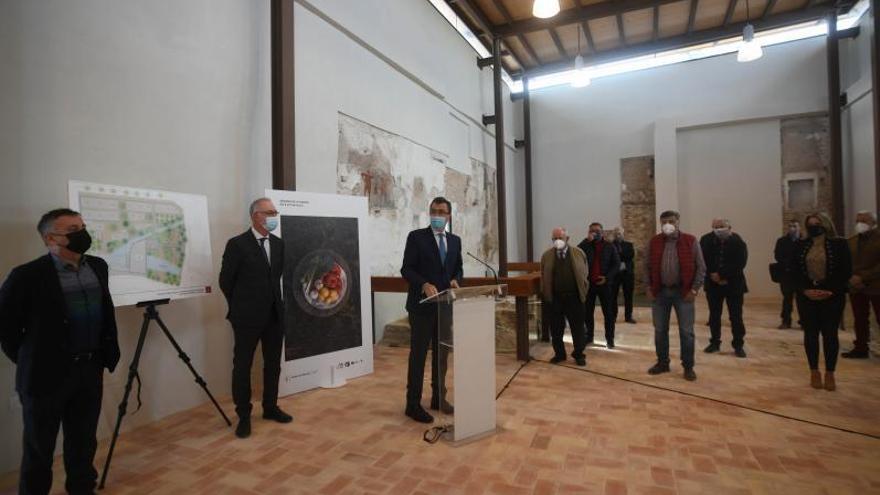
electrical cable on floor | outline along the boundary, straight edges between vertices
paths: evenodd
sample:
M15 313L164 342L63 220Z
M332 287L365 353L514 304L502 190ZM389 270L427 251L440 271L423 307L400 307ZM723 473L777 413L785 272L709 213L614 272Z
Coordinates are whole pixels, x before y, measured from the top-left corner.
M600 372L593 370L577 367L550 363L549 360L541 360L532 358L532 360L551 365L622 381L655 389L677 393L686 396L710 401L755 412L762 413L784 419L796 421L811 425L823 427L843 432L880 440L880 435L862 432L845 428L786 415L779 413L756 408L723 400L674 389Z
M496 402L507 389L512 382L518 375L521 370L530 362L525 360L520 366L508 380L502 388L496 395Z

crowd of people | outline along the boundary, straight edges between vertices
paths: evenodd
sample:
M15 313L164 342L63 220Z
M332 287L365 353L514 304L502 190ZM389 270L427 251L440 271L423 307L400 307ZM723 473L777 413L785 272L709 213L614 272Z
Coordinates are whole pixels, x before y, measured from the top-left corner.
M797 218L789 221L787 232L777 240L774 252L776 263L770 266L771 276L780 286L783 298L779 329L792 329L792 313L796 302L812 387L836 390L835 372L839 349L839 333L848 293L856 326L854 348L841 354L844 358L861 359L869 358L870 309L880 323L880 238L874 214L863 210L856 217L855 235L847 239L839 237L828 215L813 212L804 218L805 235ZM722 346L722 313L726 304L731 331L730 344L736 357L746 359L743 305L748 288L745 275L749 247L725 217L712 220L712 230L699 238L680 230L680 213L666 210L659 216L661 232L652 237L645 247L644 285L651 304L657 362L647 370L652 376L670 371L669 342L670 317L673 309L677 317L684 379L696 381L695 364L694 300L704 291L709 311L709 342L703 352L718 353ZM552 364L567 360L563 337L567 321L573 344L571 356L579 366L586 366L585 348L594 343L595 307L597 298L603 314L606 348L615 349L615 326L618 314L618 293L623 289L626 322L633 323L634 245L624 239L620 227L607 232L599 222L589 224L587 237L574 247L565 228L555 227L551 234L552 245L541 257L542 295L554 353ZM819 370L820 347L824 353L825 374Z

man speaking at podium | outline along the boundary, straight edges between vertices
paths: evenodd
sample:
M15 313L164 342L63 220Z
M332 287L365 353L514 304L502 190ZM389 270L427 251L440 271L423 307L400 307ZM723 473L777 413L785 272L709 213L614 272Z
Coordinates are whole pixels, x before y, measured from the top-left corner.
M434 419L421 405L425 363L428 347L432 348L432 391L431 408L449 414L453 413L453 407L446 399L445 375L448 350L439 348L438 337L438 316L436 304L419 304L422 299L433 296L446 289L459 287L463 274L460 237L446 231L451 215L451 203L443 197L436 197L429 204L430 226L410 232L407 238L401 272L410 286L406 303L411 331L411 347L408 366L408 377L405 414L416 421L430 424ZM441 366L443 376L438 379L437 371Z

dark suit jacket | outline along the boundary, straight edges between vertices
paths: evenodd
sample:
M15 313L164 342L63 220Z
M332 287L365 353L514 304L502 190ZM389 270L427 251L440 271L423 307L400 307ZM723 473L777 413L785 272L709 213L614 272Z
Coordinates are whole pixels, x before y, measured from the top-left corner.
M848 290L848 285L852 272L851 254L846 239L838 237L831 238L825 237L826 257L826 279L815 284L809 279L806 263L806 256L813 243L813 239L807 238L799 241L795 250L795 255L791 261L795 287L799 293L807 289L817 289L830 291L837 295L845 294Z
M233 327L261 327L269 324L272 320L272 311L276 312L278 322L283 320L283 309L280 282L283 271L284 257L284 243L280 238L270 233L269 237L271 258L271 267L266 263L265 254L250 228L247 231L229 240L224 251L219 279L219 285L227 301L228 307L227 319L232 323Z
M714 233L714 231L701 236L700 245L706 266L705 290L713 290L721 287L710 279L710 273L718 273L720 277L728 282L725 288L731 291L737 291L748 292L744 271L748 258L747 246L743 239L734 232L723 244ZM723 267L719 264L723 253Z
M777 239L774 250L774 255L775 261L779 263L783 276L783 282L788 283L792 282L793 274L793 265L792 261L795 255L796 246L800 239L794 240L789 235L785 235Z
M445 265L441 265L439 250L432 229L428 227L410 232L407 238L402 265L400 272L407 281L409 286L406 308L408 312L429 312L435 310L435 305L418 303L425 297L422 292L422 287L426 282L433 284L439 292L448 289L453 279L461 283L463 275L463 261L461 255L461 238L448 232L446 235L447 253Z
M633 243L624 240L622 241L616 241L615 244L617 246L621 262L625 264L627 270L630 274L634 274L634 260L635 252Z
M610 286L613 282L619 271L620 265L620 258L617 251L612 244L603 239L601 242L606 243L602 250L600 262L600 274L606 278L606 285ZM595 242L590 242L587 237L577 245L586 255L588 275L588 279L592 278L593 261L595 253Z
M52 256L48 254L28 263L14 268L0 289L0 342L3 352L17 365L16 378L16 390L31 395L36 395L53 390L68 371L73 362L69 351L70 343L66 304ZM112 372L120 359L114 308L108 286L108 265L101 258L86 256L86 261L94 271L102 288L103 323L101 337L101 364Z

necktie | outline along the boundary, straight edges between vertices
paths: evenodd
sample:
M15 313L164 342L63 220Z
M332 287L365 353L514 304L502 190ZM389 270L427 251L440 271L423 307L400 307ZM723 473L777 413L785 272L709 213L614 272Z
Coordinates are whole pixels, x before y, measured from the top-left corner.
M447 253L447 249L445 239L445 235L440 234L438 240L439 254L440 252L441 263L445 265L445 262Z
M267 264L271 265L267 254L265 248L265 243L267 240L266 236L262 238L259 238L260 248L260 249Z

